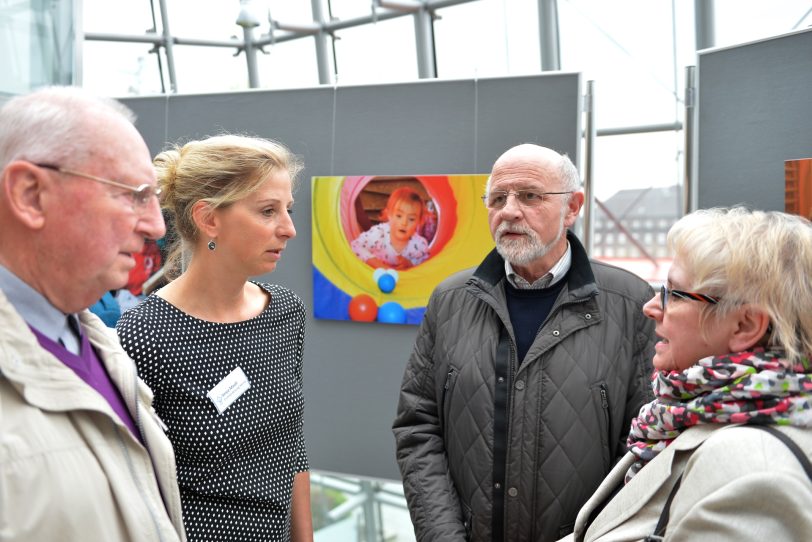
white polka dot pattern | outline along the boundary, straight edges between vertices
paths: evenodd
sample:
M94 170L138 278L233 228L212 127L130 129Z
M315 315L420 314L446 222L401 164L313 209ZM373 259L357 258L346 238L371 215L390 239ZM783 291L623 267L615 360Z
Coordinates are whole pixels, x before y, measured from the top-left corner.
M123 347L136 362L139 374L155 393L154 408L169 428L167 433L175 449L185 524L189 541L287 541L290 537L290 509L293 475L308 469L302 426L304 402L302 387L302 364L305 312L304 304L293 292L276 285L257 283L272 296L268 307L257 317L238 323L217 323L200 320L184 313L155 294L123 315L116 327ZM252 386L220 415L206 394L238 366L245 372Z

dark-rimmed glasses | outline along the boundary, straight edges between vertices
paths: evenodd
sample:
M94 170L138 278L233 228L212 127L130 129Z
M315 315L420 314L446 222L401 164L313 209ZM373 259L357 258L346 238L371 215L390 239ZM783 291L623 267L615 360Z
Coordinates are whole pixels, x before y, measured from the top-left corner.
M532 190L520 190L512 191L494 190L481 197L487 209L500 209L504 208L510 195L514 195L519 204L525 207L536 207L540 205L551 195L556 195L571 194L573 191L543 192Z
M662 284L660 292L661 310L664 312L667 306L669 296L673 296L682 299L692 300L702 302L709 304L717 304L720 300L720 298L701 293L670 289L663 285Z
M132 202L134 210L141 211L146 207L153 197L157 197L161 194L161 189L153 185L147 184L142 184L137 187L118 182L54 165L41 163L35 163L36 166L55 171L59 173L81 177L101 183L113 186L127 190L131 193Z

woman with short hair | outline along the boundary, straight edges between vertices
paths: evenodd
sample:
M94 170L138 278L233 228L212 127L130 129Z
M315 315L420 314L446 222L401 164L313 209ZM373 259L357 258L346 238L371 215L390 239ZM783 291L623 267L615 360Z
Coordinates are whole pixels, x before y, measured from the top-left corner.
M675 256L665 286L644 308L644 313L655 321L659 341L655 346L653 387L656 399L643 407L631 426L628 451L579 513L571 540L601 541L640 540L655 534L651 540L808 540L812 531L812 469L807 458L812 454L812 369L812 226L807 219L779 212L752 211L740 208L700 210L681 218L670 230L667 241Z

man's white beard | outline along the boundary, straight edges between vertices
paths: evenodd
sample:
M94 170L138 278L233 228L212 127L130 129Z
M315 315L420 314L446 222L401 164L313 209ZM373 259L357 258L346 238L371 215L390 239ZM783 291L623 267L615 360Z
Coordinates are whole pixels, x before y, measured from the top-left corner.
M512 265L524 266L544 257L560 239L564 232L564 220L565 214L562 209L558 226L558 230L551 242L545 245L534 230L524 225L504 222L498 226L495 236L497 252ZM512 233L523 234L526 236L516 239L505 239L501 236L505 233Z

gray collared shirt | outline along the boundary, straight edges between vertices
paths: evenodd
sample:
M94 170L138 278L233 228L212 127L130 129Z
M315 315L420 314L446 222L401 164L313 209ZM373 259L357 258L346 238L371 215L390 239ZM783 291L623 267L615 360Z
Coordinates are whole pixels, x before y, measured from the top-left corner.
M0 288L11 304L28 324L56 343L62 339L67 349L74 353L78 353L80 349L79 339L69 328L66 315L50 303L43 295L23 281L4 266L0 265Z
M532 284L516 273L509 262L505 259L505 270L507 278L511 285L518 289L540 289L549 287L557 283L562 280L571 267L572 257L571 248L568 242L567 247L564 255L560 258L546 274L532 283Z

